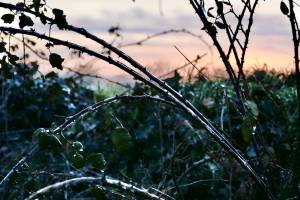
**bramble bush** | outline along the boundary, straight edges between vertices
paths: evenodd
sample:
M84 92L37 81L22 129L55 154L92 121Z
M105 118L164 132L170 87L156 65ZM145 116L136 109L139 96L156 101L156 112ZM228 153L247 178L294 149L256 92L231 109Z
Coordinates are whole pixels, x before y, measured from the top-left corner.
M58 136L62 145L57 144L57 141L48 136L44 138L37 135L46 133L38 127L53 127L63 122L64 118L75 113L96 101L108 98L98 90L93 91L78 83L72 78L61 78L52 72L42 77L37 72L38 67L34 62L32 66L17 65L1 68L1 84L5 93L1 93L1 97L5 97L6 104L1 109L1 168L4 175L11 165L10 161L17 160L33 142L39 142L40 152L37 156L12 175L5 187L1 189L1 195L7 199L22 199L44 186L63 179L98 174L104 169L106 174L121 179L140 184L146 187L159 187L168 194L173 194L175 189L173 178L175 176L183 198L188 199L226 199L230 196L235 199L263 199L260 190L232 158L225 155L223 150L214 142L208 136L205 130L182 112L179 108L175 109L160 103L155 104L145 101L139 101L132 104L131 100L122 101L100 109L96 112L88 115ZM272 191L276 191L281 200L289 197L291 176L290 165L297 122L295 107L297 102L295 89L292 84L293 74L282 77L275 73L257 70L247 77L251 94L257 106L259 126L265 142L260 157ZM256 159L255 148L242 135L243 120L238 117L236 109L230 99L234 92L226 79L206 81L200 80L190 83L183 83L178 76L165 79L172 86L191 101L195 106L215 123L220 125L221 110L225 108L222 118L223 128L234 140L235 144L250 158ZM99 186L79 184L65 188L70 198L88 197L101 199L114 197ZM140 84L136 84L129 93L133 95L149 94L156 96L156 92ZM64 192L58 190L48 194L43 198L64 198Z
M300 163L298 156L300 151L299 122L300 116L299 27L294 8L296 4L291 0L279 3L281 11L290 21L294 46L295 74L288 75L257 70L250 74L245 74L244 67L251 29L254 21L254 16L259 0L241 1L242 10L236 10L230 1L215 1L214 7L207 7L204 0L188 0L203 25L202 29L212 41L225 67L228 78L210 80L176 47L198 73L197 77L184 82L180 74L176 70L173 77L162 79L153 74L145 67L118 48L84 29L69 24L63 11L57 8L50 9L43 0L13 4L0 2L0 7L11 11L0 17L7 26L0 26L1 37L0 48L1 58L0 78L1 86L0 97L1 167L0 196L4 199L86 199L268 199L299 199ZM52 67L58 70L68 69L64 64L64 58L52 50L57 46L67 47L80 56L84 54L97 58L126 72L136 80L135 86L131 87L116 83L120 87L126 87L118 95L112 96L100 89L92 90L79 79L73 77L63 78L52 72L46 75L40 74L38 62L30 62L28 50L39 58L48 61ZM54 25L61 31L66 31L83 36L99 45L102 49L97 51L73 42L52 36L51 32ZM45 47L49 49L49 54L35 50L36 41L28 40L27 36L46 41ZM37 22L49 29L49 34L44 34L33 28ZM219 31L226 34L227 46L218 37ZM21 41L21 46L10 43L12 37ZM109 30L118 37L118 28L114 28ZM229 15L233 16L235 23L228 24ZM17 50L22 48L22 57L17 56ZM12 25L17 19L19 27ZM194 35L183 28L182 32ZM22 39L17 38L18 33L22 35Z

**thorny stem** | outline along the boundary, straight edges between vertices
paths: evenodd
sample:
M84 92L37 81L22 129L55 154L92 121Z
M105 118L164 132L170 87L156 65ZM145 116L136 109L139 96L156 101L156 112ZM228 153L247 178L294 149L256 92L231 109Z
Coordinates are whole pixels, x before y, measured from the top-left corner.
M299 53L300 35L300 31L298 26L298 22L294 11L294 2L293 0L289 0L289 6L290 14L289 16L293 39L294 51L295 68L296 84L298 107L298 124L300 124L300 81ZM295 174L294 181L294 186L297 192L299 198L300 193L299 189L300 169L300 162L298 157L300 152L300 144L297 144L297 145L294 157L295 160L293 168ZM300 129L300 125L299 125L298 129L298 133L296 137L296 142L299 142L300 138L300 132L299 134Z
M67 185L75 185L81 183L92 183L103 184L104 186L108 186L119 189L120 190L132 193L132 194L144 199L161 200L165 199L154 194L149 192L149 190L142 187L138 187L128 183L106 176L102 177L83 177L70 179L60 182L58 182L40 189L32 194L27 198L24 200L29 200L36 199L40 196L44 194L64 187Z
M155 77L155 80L151 79L153 75L144 68L142 69L146 75L150 74L150 80L146 79L135 71L129 68L124 64L114 60L110 57L104 56L86 48L67 41L60 40L55 38L49 37L43 34L36 33L35 31L30 31L18 29L4 27L0 27L0 31L14 33L14 34L18 33L23 34L34 36L38 38L47 40L52 42L56 45L61 45L78 50L101 59L120 68L135 77L135 78L156 89L168 98L172 99L174 103L183 109L193 117L196 121L200 122L212 137L232 156L236 159L245 170L249 172L257 183L263 188L267 188L265 183L250 165L244 157L231 143L226 137L225 139L225 134L218 129L201 113L187 100L171 88L170 90L169 87L166 83ZM159 85L155 84L156 79L160 80L159 81ZM162 88L164 85L166 89Z
M224 64L227 72L232 83L238 98L242 113L245 113L245 108L243 102L244 102L244 98L242 93L238 84L238 81L233 69L232 65L230 63L217 38L217 36L212 24L208 21L204 13L204 10L196 0L189 0L192 6L198 15L203 24L206 31L213 41L214 44L217 49Z
M172 88L163 81L159 79L147 71L148 70L130 57L118 49L109 44L103 40L91 34L84 29L69 25L65 28L67 29L85 36L88 38L93 40L100 44L109 49L137 69L144 75L150 79L143 78L143 76L132 69L129 68L124 64L114 60L110 56L106 57L91 50L75 44L69 42L56 39L37 33L33 30L32 31L28 31L17 29L1 27L1 31L7 31L13 33L23 33L34 36L51 41L56 44L62 45L71 48L84 52L101 59L122 69L133 76L137 79L143 82L156 89L170 99L180 107L184 109L188 113L196 120L201 123L211 136L232 156L240 163L243 168L251 174L254 179L262 188L266 188L264 181L260 178L247 161L244 157L230 142L227 138L225 138L224 134L219 130L205 117L187 100ZM9 4L0 3L0 7L2 7L19 10L33 14L40 17L40 14L30 10L26 8L20 8L13 5ZM224 51L221 55L225 60L226 66L230 72L231 76L230 78L235 82L236 81L236 77L234 73L232 75L232 68L230 64L226 59ZM239 99L241 99L239 88L235 85ZM46 21L47 20L53 23L53 19L46 17Z

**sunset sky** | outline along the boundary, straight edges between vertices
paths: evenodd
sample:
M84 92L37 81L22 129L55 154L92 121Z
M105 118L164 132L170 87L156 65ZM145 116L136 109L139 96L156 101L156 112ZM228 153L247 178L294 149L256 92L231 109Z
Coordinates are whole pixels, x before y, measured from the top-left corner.
M70 23L77 26L84 27L91 32L108 40L113 38L107 34L108 27L119 25L123 36L122 42L125 43L137 41L144 38L145 36L169 29L180 29L184 28L203 36L204 40L211 44L211 40L200 30L202 26L198 18L187 0L161 0L161 6L159 6L159 0L138 0L134 3L130 0L48 0L48 5L53 8L60 8L64 10ZM246 65L249 68L262 66L265 62L270 68L274 68L281 71L292 70L293 68L291 35L288 20L279 10L280 0L266 0L260 2L255 17L255 21L252 32ZM186 61L173 46L177 46L186 56L192 60L198 54L209 53L209 48L198 39L185 34L170 34L152 40L139 47L129 47L122 49L142 63L148 66L155 66L166 67L161 71L166 71L170 68L177 67L186 62ZM88 46L96 47L95 44L84 41L78 36L60 32L56 35L78 42ZM222 67L216 50L213 55L214 67ZM201 67L211 61L210 56L207 56L200 64ZM111 72L111 68L105 68L101 71L106 74ZM116 69L114 76L121 75ZM18 1L4 0L4 2L16 2ZM236 3L240 0L231 0L232 3Z

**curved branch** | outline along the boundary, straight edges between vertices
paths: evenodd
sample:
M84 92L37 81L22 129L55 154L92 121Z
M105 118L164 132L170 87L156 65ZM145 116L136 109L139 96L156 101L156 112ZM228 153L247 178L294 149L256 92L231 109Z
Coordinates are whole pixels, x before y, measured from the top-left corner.
M81 118L90 113L95 111L101 107L107 105L108 105L117 101L124 100L149 100L158 102L162 103L176 107L177 106L173 103L166 100L160 98L147 95L137 96L131 96L128 95L124 96L117 96L106 99L102 101L100 101L86 108L71 116L67 117L65 122L56 128L53 132L55 134L63 131L72 124L79 120Z
M144 199L158 200L162 200L164 199L154 194L149 192L149 190L142 187L138 187L128 183L115 179L114 179L107 176L103 177L85 177L75 178L52 184L40 189L32 194L24 200L30 200L35 199L41 195L50 192L54 190L60 189L67 185L75 185L81 183L94 183L101 184L122 190L122 191L131 193Z

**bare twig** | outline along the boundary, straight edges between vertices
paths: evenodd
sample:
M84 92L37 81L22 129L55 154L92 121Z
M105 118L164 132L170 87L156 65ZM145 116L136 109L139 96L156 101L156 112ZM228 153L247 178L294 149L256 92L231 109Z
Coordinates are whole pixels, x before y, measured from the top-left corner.
M183 33L189 35L198 39L203 43L209 48L210 52L212 51L212 46L206 41L205 41L201 35L198 35L186 29L171 29L169 30L163 31L147 36L143 39L135 42L122 44L118 45L118 47L127 47L132 46L141 45L150 40L164 35L171 34L176 33L174 34Z
M68 70L68 71L72 72L77 75L87 77L95 78L104 80L110 83L112 83L128 89L132 88L129 86L131 85L126 85L119 82L115 81L112 80L99 75L84 73L82 73L73 69L69 67L63 67L63 68Z
M197 55L197 57L191 61L189 61L181 66L178 67L169 72L165 73L161 75L159 75L159 78L163 78L168 76L172 74L176 71L182 70L183 69L191 65L192 62L193 64L196 63L205 56L207 55L206 53L202 55Z

